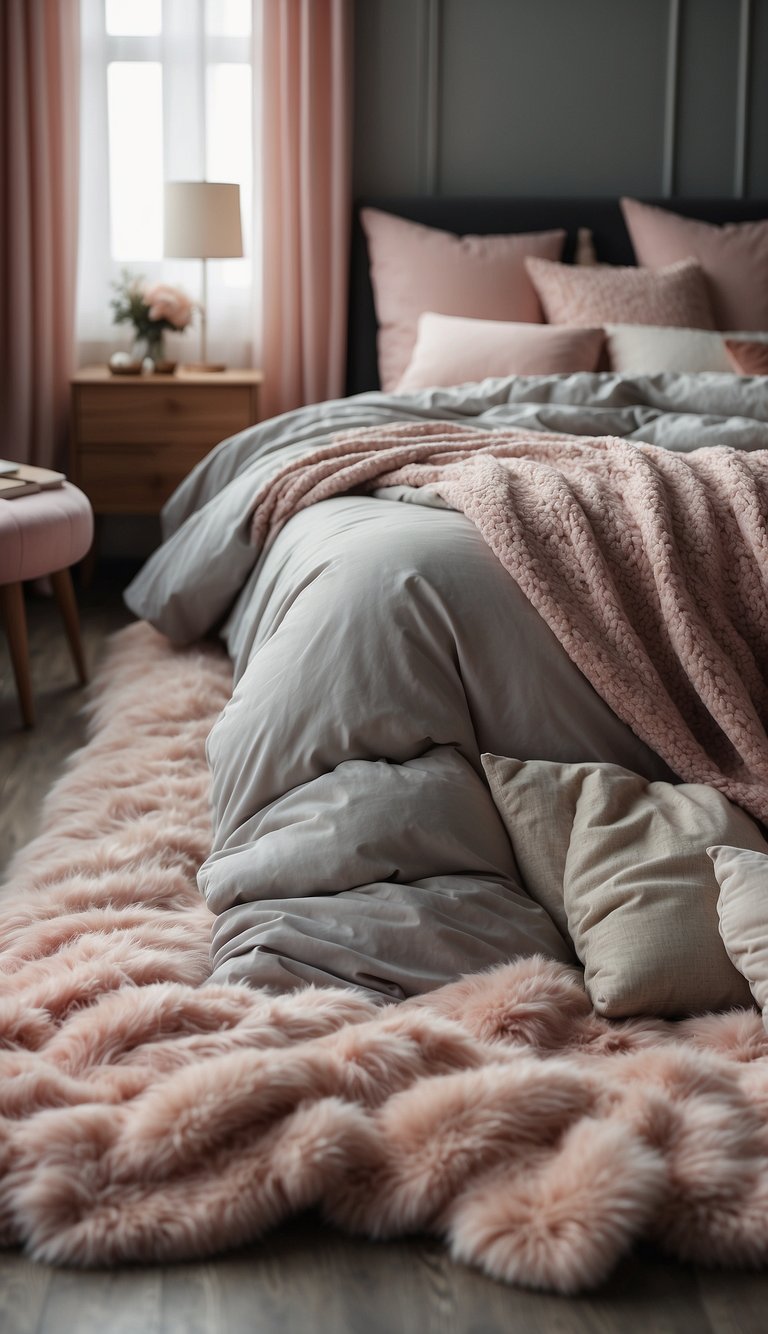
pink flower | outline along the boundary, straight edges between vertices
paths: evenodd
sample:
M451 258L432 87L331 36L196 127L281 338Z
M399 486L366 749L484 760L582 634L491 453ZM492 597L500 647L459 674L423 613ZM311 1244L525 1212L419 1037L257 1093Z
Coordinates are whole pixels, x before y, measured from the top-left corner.
M149 309L149 318L154 321L165 320L173 329L184 330L192 321L193 305L189 298L179 289L162 284L159 284L145 291L144 300Z

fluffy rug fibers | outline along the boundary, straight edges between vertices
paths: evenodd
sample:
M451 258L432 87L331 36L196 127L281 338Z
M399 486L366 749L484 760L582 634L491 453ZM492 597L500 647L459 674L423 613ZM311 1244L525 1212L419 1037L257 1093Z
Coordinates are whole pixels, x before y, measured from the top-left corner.
M16 858L0 902L0 1138L2 1235L41 1261L81 1266L204 1256L253 1239L297 1211L316 1206L338 1226L377 1238L427 1230L444 1236L454 1255L510 1282L570 1293L598 1284L639 1236L653 1239L670 1254L707 1263L758 1265L768 1259L768 1041L757 1013L740 1012L679 1022L609 1022L594 1016L576 971L537 959L524 959L392 1008L347 991L307 989L286 997L206 984L210 919L195 890L195 872L210 839L204 737L229 691L228 663L215 649L174 650L146 625L135 625L116 636L92 698L92 735L48 798L43 833Z

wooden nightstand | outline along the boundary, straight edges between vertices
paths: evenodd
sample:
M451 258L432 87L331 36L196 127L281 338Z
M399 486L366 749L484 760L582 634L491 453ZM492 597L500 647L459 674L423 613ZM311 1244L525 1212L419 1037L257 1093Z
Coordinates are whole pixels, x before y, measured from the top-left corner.
M113 376L105 366L80 370L71 380L70 480L87 494L96 514L157 514L170 494L196 464L220 441L259 420L259 390L263 375L257 370L231 370L214 373L179 372L174 375Z

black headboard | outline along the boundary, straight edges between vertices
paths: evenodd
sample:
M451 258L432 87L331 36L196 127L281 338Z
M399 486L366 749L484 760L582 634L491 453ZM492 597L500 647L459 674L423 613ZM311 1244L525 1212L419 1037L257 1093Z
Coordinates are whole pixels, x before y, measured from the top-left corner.
M422 197L362 198L355 207L352 235L347 362L347 393L352 394L379 387L376 353L376 318L369 274L366 241L359 219L360 207L374 207L427 225L460 234L494 234L549 230L563 227L568 233L563 259L572 260L578 228L586 227L592 230L597 259L606 263L633 264L634 255L617 199L543 198ZM768 218L768 200L670 198L644 200L684 215L715 223L750 221Z

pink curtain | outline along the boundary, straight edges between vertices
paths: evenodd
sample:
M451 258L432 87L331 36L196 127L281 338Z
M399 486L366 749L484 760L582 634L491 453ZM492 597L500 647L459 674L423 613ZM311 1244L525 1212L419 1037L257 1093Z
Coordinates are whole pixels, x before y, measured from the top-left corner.
M69 378L74 362L74 327L77 251L79 24L79 0L2 0L0 7L0 385L0 456L46 465L64 463Z
M351 0L267 0L263 7L262 50L263 329L264 411L268 415L343 394L345 372L349 225L351 199Z

